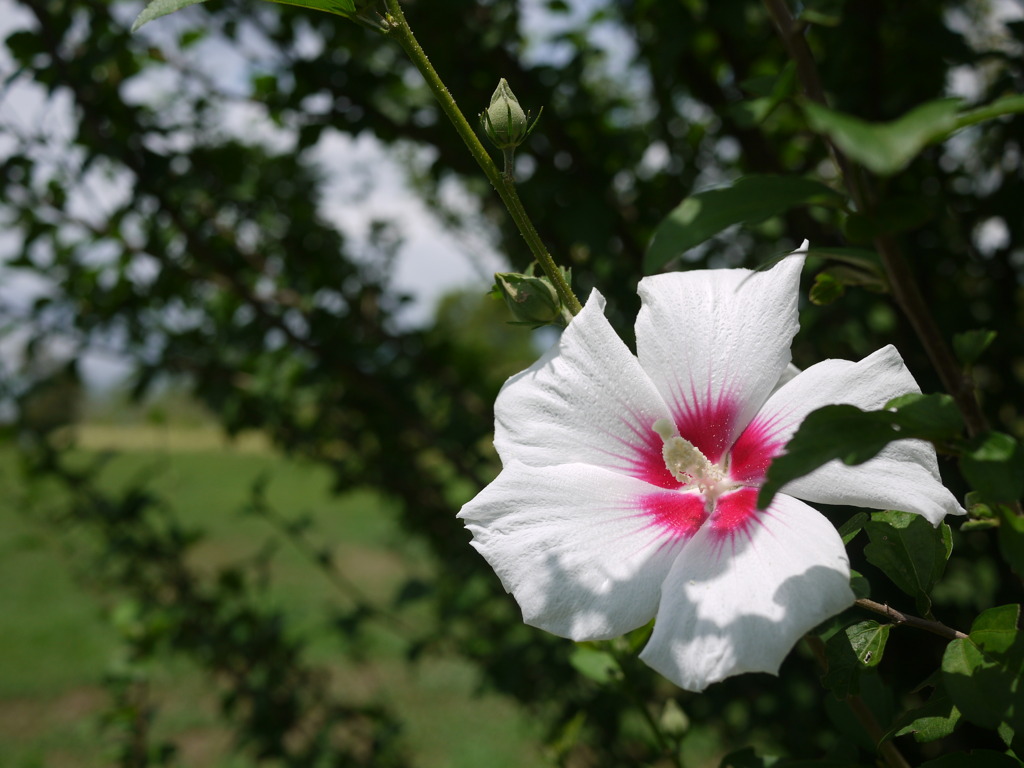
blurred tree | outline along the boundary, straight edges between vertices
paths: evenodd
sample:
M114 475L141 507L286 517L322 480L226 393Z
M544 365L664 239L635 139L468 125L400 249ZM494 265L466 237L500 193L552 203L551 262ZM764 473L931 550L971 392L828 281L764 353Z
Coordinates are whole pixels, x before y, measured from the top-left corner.
M522 269L528 253L401 50L373 30L285 6L246 2L208 3L129 35L138 4L89 0L7 0L22 22L5 40L13 71L5 82L45 104L42 112L71 118L66 135L53 124L5 120L0 171L0 209L17 249L5 268L35 274L45 288L35 303L5 297L4 318L38 338L72 339L77 358L94 343L115 343L136 362L135 394L142 396L163 373L183 374L228 430L261 429L283 450L330 465L340 490L369 485L399 501L406 529L423 539L441 567L438 581L422 594L436 616L423 647L442 639L479 664L490 684L516 698L546 722L559 759L574 765L646 765L661 752L622 703L623 693L578 675L570 663L571 644L527 628L453 516L459 505L497 471L489 440L493 400L502 379L530 358L525 331L495 321L491 306L455 296L442 303L433 328L411 328L396 319L404 301L390 280L397 243L388 225L366 240L348 237L324 217L324 174L316 168L316 148L333 135L372 136L410 161L409 181L449 229L488 239ZM541 125L519 152L520 196L553 253L574 272L581 299L595 286L609 298L610 319L628 339L646 247L656 225L686 194L751 173L830 174L827 151L809 132L789 90L771 104L772 87L784 88L788 59L760 3L632 0L533 3L437 0L406 4L410 23L466 113L484 108L499 77L508 79L524 108L545 108ZM915 212L894 230L945 336L982 325L999 335L975 370L987 413L1006 431L1021 432L1024 352L1020 326L1024 270L1020 115L972 127L941 147L931 148L881 190L883 204ZM866 119L889 119L955 89L977 104L1023 89L1024 22L995 23L999 7L980 0L806 2L810 41L832 104ZM755 742L798 756L820 755L849 743L819 702L813 660L794 653L780 680L755 675L728 681L699 697L680 694L640 666L628 669L632 696L657 713L673 698L680 702L709 751ZM825 357L859 357L886 342L896 343L927 392L939 386L911 330L887 296L853 288L834 304L807 307L794 355L801 366ZM808 237L816 247L860 244L860 237L834 212L795 210L681 253L674 266L757 266ZM885 670L905 697L933 661L925 652L919 666ZM970 534L964 579L980 558L995 567L993 540ZM975 607L950 601L948 620L966 626ZM224 50L241 62L233 80L215 70ZM452 203L452 186L468 193L473 205ZM228 128L225 116L238 115L245 129ZM96 184L121 191L96 197ZM1008 599L992 592L977 603Z

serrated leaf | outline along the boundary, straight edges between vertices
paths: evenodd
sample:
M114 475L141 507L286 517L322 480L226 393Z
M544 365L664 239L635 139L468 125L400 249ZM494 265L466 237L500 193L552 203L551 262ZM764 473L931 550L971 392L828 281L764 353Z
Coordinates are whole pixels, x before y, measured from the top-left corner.
M976 329L953 335L953 346L955 353L961 364L967 367L972 366L997 337L997 331L986 329Z
M891 626L887 624L880 624L876 621L871 620L858 623L846 629L846 633L852 648L860 664L865 668L875 667L881 662Z
M798 206L811 205L841 206L845 199L842 195L817 181L794 176L768 175L753 175L739 179L730 186L697 193L686 198L657 227L645 257L645 272L649 274L675 258L734 224L756 224Z
M894 584L917 601L919 611L930 613L930 590L942 575L952 547L950 528L943 523L936 528L920 515L895 511L872 513L872 519L863 526L871 541L865 546L864 552L868 561L883 571Z
M958 127L957 117L960 104L959 99L940 99L920 105L894 121L883 123L870 123L813 102L805 102L804 109L812 129L829 137L843 153L878 175L891 175L903 169L928 145L944 138Z

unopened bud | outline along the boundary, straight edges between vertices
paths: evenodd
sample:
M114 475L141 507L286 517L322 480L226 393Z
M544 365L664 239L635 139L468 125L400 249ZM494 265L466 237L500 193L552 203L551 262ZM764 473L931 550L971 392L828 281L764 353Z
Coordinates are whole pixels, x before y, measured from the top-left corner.
M529 124L529 119L505 79L502 78L492 96L489 107L480 115L481 123L486 134L499 149L513 149L521 144L533 129Z
M515 273L499 273L495 275L496 284L493 292L500 295L505 301L515 319L516 324L522 324L537 328L547 325L558 325L564 327L571 317L564 311L556 291L547 278Z

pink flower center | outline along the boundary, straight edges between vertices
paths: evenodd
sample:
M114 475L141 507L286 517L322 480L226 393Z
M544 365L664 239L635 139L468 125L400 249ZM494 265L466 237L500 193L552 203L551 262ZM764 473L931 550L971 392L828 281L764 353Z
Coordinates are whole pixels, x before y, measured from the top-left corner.
M728 450L722 451L717 461L712 461L695 445L677 433L676 425L666 419L661 419L652 426L662 441L662 456L667 470L680 485L667 496L660 492L657 504L642 503L641 507L654 516L654 524L674 538L692 535L710 518L710 529L717 538L730 538L744 533L763 511L756 508L757 492L763 482L767 468L773 458L781 452L784 441L775 437L775 431L770 423L755 419ZM696 509L701 509L703 514L695 515Z

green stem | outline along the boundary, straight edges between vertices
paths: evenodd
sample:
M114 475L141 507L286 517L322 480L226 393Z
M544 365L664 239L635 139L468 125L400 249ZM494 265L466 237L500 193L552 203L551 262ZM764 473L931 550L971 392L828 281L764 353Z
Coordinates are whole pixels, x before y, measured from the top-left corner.
M659 724L646 705L630 678L630 666L633 658L626 658L609 645L608 650L617 661L622 674L619 683L620 688L636 707L647 724L664 756L669 760L674 768L683 768L682 758L679 753L679 741L666 736Z
M532 254L554 286L563 304L574 316L581 311L582 306L544 245L531 220L520 202L514 186L499 170L473 130L416 39L405 17L398 0L386 0L388 14L385 20L388 35L394 37L424 78L439 104L464 142L467 148L503 201Z

